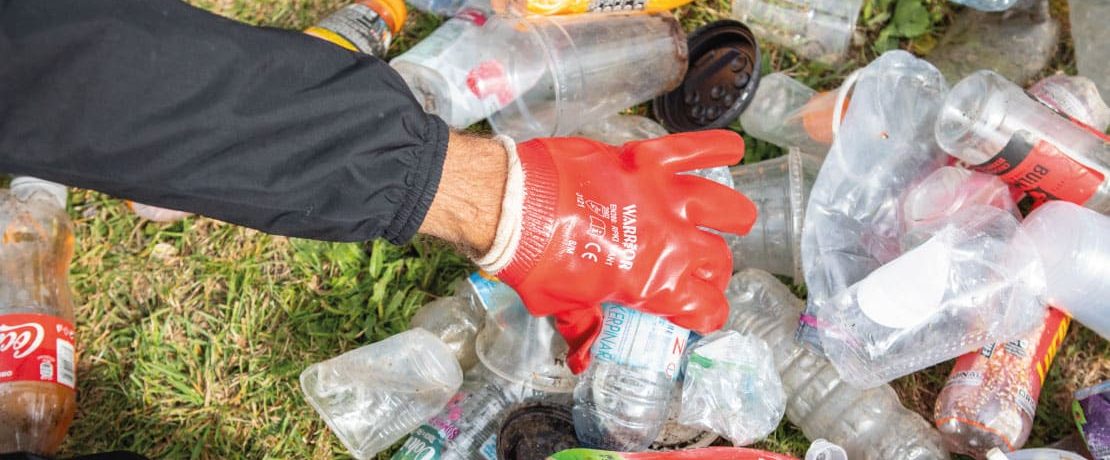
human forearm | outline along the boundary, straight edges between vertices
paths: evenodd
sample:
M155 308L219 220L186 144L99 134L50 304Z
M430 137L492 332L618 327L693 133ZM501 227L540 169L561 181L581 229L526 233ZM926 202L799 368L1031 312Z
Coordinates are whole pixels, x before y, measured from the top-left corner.
M486 253L492 245L497 228L508 169L505 148L500 140L451 133L439 187L426 217L420 228L420 233L431 235L455 244L464 252L473 256Z

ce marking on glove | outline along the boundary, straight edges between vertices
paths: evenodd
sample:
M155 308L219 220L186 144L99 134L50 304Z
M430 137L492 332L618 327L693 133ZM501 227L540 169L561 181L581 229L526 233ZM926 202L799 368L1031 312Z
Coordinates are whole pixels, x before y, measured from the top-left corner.
M601 251L601 247L598 243L594 242L588 242L583 247L583 251L580 257L591 261L595 263L599 262L599 255Z

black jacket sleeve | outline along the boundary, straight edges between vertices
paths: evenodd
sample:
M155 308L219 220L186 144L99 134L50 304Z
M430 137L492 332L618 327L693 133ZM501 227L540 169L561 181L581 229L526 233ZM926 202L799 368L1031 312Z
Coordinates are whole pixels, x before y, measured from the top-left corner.
M378 58L350 52L298 32L247 26L189 6L177 0L0 0L0 172L34 176L163 207L189 211L276 234L351 242L382 237L394 242L408 241L419 227L437 190L449 131L441 119L424 113L398 75Z

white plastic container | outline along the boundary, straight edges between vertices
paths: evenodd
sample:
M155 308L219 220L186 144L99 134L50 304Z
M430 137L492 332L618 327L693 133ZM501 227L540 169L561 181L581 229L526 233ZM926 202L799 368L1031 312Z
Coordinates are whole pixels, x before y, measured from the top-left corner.
M443 409L462 384L463 374L451 350L433 334L421 329L412 329L308 367L300 376L301 387L307 401L323 418L327 425L354 457L365 460L386 449Z
M1023 223L1023 227L1040 255L1045 268L1047 301L1105 338L1110 339L1110 218L1074 204L1056 201L1044 204L1029 215Z
M853 34L863 1L859 0L732 0L732 16L750 26L757 36L792 49L803 57L832 64L842 59L850 46Z

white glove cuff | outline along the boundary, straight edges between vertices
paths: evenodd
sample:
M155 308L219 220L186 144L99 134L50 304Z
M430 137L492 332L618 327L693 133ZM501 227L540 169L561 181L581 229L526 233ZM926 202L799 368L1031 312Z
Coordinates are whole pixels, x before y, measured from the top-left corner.
M505 268L513 258L521 239L524 196L524 175L521 163L517 153L515 141L507 136L499 135L494 138L502 143L506 151L508 163L508 172L505 185L505 191L501 206L499 220L492 246L486 254L474 260L481 269L488 273L495 274Z

